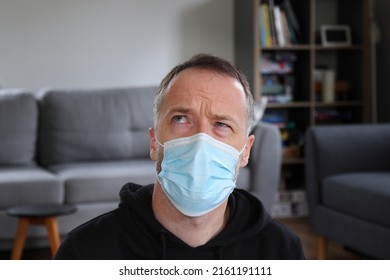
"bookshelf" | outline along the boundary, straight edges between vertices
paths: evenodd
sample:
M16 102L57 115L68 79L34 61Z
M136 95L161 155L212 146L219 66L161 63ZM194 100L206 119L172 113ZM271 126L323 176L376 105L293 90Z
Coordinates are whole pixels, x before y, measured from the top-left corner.
M255 99L265 96L269 99L263 120L279 126L282 134L283 148L282 173L279 194L280 209L275 210L274 215L279 217L305 215L305 205L300 205L295 199L304 200L304 136L308 127L316 125L362 123L371 121L370 86L370 45L369 22L370 0L235 0L234 6L235 28L235 63L248 77ZM279 44L277 34L272 33L272 5L287 10L288 3L300 27L296 31L295 39L284 45ZM340 27L348 27L351 37L351 43L344 43L345 33L328 33L327 41L335 38L339 41L332 45L324 45L325 37L321 37L321 26ZM292 35L285 30L294 30L288 16L288 12L284 11L286 26L284 33L286 42ZM264 4L267 4L269 26L268 33L263 30L264 22ZM279 71L277 64L283 65ZM264 34L272 37L264 38Z

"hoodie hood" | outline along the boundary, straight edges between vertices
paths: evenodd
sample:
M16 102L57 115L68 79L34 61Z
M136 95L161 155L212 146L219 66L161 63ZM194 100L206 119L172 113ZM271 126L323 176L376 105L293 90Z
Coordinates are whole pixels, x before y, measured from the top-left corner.
M242 249L242 243L245 244L260 234L263 229L270 223L271 218L264 208L261 202L254 196L243 190L235 189L229 198L228 204L230 208L230 215L226 226L219 234L204 245L194 248L189 246L166 229L155 219L151 204L154 185L142 186L130 183L123 186L120 192L120 200L119 209L125 212L129 211L139 217L139 225L134 225L145 229L145 242L161 247L161 254L162 258L183 259L179 252L184 252L189 259L196 259L199 253L205 253L212 258L234 259L237 258L237 250Z

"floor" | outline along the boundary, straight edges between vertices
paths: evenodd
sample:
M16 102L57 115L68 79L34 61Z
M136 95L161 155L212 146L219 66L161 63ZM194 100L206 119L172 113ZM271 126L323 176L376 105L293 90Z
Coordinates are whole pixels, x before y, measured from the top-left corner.
M310 226L307 218L285 218L283 219L277 219L281 222L286 225L296 233L301 239L305 254L307 260L315 260L316 258L317 236ZM347 259L351 260L356 259L362 259L362 257L346 249L341 245L331 241L330 240L329 245L328 258L335 260L343 260ZM45 249L24 250L22 258L28 260L35 259L46 260L51 259L50 249ZM8 251L0 252L0 259L10 259L10 252Z
M30 249L24 250L22 257L23 260L48 260L52 259L51 254L51 252L49 248L46 248L42 249ZM9 251L0 251L0 260L9 259L10 259L11 252Z
M302 246L303 246L306 259L311 260L317 260L317 234L314 232L309 223L308 218L292 218L276 219L287 226L297 234L301 238ZM364 257L359 255L344 248L342 245L330 240L328 250L328 259L337 260L345 260L364 259Z

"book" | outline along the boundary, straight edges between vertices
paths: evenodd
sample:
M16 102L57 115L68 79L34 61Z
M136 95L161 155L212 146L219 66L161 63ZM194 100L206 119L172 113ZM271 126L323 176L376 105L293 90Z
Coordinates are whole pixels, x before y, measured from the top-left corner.
M281 8L280 12L282 28L282 32L284 37L285 43L285 45L290 45L292 44L290 31L288 27L288 24L286 14L284 10L282 9Z
M264 54L260 61L260 65L259 65L261 73L264 74L288 74L293 72L294 68L295 55L292 53L288 52L278 52L273 56Z
M285 46L286 44L283 30L282 23L282 19L280 6L276 5L275 4L274 9L275 27L277 35L277 39L279 46Z
M271 30L270 25L269 11L269 7L268 4L264 3L263 5L262 3L263 15L263 23L265 28L265 32L266 46L272 46Z
M290 0L284 0L284 1L282 4L284 10L285 10L288 20L291 24L297 35L298 35L301 33L301 29L295 12L291 4Z
M278 44L276 31L275 24L274 9L275 3L274 5L274 0L269 0L269 16L270 26L271 36L272 44L273 46L277 46Z
M299 42L298 37L295 30L294 29L291 22L287 16L287 27L289 31L290 40L292 44L298 44Z
M262 95L270 96L274 96L284 94L284 86L280 76L276 75L264 75L262 79Z
M266 96L269 103L285 103L292 102L293 100L294 89L295 81L294 77L289 75L263 75L262 80L261 95Z
M294 99L295 84L294 69L294 64L297 58L295 52L277 52L275 53L264 53L260 61L260 65L259 66L261 74L261 95L266 96L269 103L285 103L292 102Z
M265 22L265 18L264 14L263 3L259 8L259 21L260 39L260 44L263 46L267 46L267 40Z

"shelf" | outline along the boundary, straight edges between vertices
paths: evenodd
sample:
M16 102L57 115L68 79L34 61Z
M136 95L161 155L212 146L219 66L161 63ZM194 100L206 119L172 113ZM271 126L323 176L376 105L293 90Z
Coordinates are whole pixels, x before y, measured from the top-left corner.
M266 108L278 109L279 108L308 108L312 106L311 102L291 102L287 103L268 103Z
M292 45L290 46L269 46L263 47L265 46L260 46L260 50L265 51L307 51L313 49L313 46L311 45Z
M359 50L363 50L365 46L361 45L341 46L327 46L315 45L314 48L314 50L319 51L348 51Z
M363 106L363 102L361 101L338 101L336 102L329 103L321 102L315 102L314 105L316 107L323 107L321 108L330 107L349 107Z

